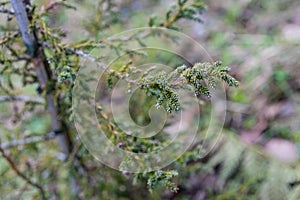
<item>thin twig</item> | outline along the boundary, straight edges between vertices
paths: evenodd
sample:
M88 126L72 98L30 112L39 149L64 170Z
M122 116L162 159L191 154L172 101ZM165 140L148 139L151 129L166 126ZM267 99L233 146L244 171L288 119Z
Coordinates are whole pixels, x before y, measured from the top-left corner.
M14 31L16 32L13 32L8 35L1 38L0 39L0 45L4 45L6 43L11 39L15 38L19 35L19 31Z
M70 5L66 5L66 4L65 0L61 0L53 2L52 2L47 6L45 7L43 11L45 12L49 12L59 6L65 6L69 8L71 8L75 10L76 10L76 7Z
M55 1L57 2L52 2L44 8L44 11L47 12L51 11L53 9L57 6L59 5L60 1Z
M0 147L0 148L5 150L10 148L15 147L22 145L32 144L33 143L42 142L53 139L55 138L55 134L54 132L50 132L50 133L44 136L35 136L26 138L21 140L17 140L6 143L1 144Z
M0 8L0 13L9 14L9 15L13 15L16 14L12 11L8 9L2 8L1 10Z
M90 61L94 63L99 67L103 68L104 70L108 70L107 69L106 67L105 69L103 64L99 62L93 57L88 54L87 54L80 50L77 50L69 48L67 50L71 53L75 54Z
M30 57L26 55L22 57L20 57L18 53L15 49L8 45L6 45L6 48L10 51L11 55L12 55L17 58L17 60L23 59L24 60L28 60L28 61L32 59Z
M177 21L178 21L178 20L180 17L181 12L183 8L181 7L179 7L174 15L171 20L169 20L162 25L162 27L167 28L171 28L173 24Z
M72 49L70 48L65 49L70 53L77 55L83 58L88 60L93 63L97 65L97 67L101 68L106 72L110 73L112 72L109 67L106 67L103 63L99 62L93 57L88 54L87 54L80 50L78 50ZM131 80L128 78L124 76L116 71L114 71L114 73L118 78L123 79L129 83L134 84L136 84L136 82L135 80Z
M9 155L7 155L2 147L0 147L0 151L2 155L2 156L9 164L14 172L21 178L25 181L32 186L36 188L40 191L42 198L42 199L46 199L45 192L42 186L35 182L34 182L20 171L13 160L12 159Z
M45 103L44 99L40 97L36 97L22 96L0 96L0 103L3 102L8 102L19 101L27 103L45 104L43 103Z

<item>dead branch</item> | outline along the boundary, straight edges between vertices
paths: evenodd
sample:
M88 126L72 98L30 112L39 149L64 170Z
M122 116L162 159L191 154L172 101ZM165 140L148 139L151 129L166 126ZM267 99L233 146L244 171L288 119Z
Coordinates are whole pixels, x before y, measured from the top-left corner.
M0 146L0 151L2 155L2 156L9 164L10 165L12 170L22 179L32 186L36 188L40 191L42 198L42 199L46 199L45 192L42 186L35 182L34 182L20 171L11 157L5 153L4 149L1 147Z
M11 102L18 101L26 103L30 103L43 104L45 103L44 99L40 97L36 97L22 96L0 96L0 102Z
M55 134L54 132L50 132L50 133L44 136L36 136L30 137L20 140L16 140L6 143L1 144L0 147L0 148L4 150L7 149L14 147L20 146L21 145L25 145L35 143L42 142L53 139L55 138Z

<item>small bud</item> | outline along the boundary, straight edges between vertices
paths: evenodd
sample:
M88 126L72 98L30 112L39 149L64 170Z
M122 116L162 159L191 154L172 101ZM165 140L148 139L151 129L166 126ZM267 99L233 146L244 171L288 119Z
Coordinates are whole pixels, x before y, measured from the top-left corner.
M216 64L216 66L221 66L222 65L222 61L217 61Z

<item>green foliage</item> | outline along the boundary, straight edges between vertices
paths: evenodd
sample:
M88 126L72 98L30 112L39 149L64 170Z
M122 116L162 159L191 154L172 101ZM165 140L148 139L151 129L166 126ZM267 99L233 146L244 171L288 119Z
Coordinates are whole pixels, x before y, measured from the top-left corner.
M297 186L300 178L300 174L297 168L292 166L288 167L276 160L272 159L267 155L263 153L259 148L248 147L243 143L239 141L230 134L228 134L229 137L223 139L224 143L220 148L220 149L212 158L208 163L208 165L214 168L220 164L221 164L221 168L217 172L221 178L222 183L221 184L223 193L211 199L256 199L257 197L268 200L275 199L288 199L289 195L297 195L298 193Z
M146 91L147 94L155 96L157 98L157 102L156 107L158 108L164 104L165 102L167 112L178 111L179 111L180 107L179 101L178 98L179 98L177 94L173 91L168 79L167 74L163 72L162 72L155 76L156 77L152 77L142 78L139 82L139 88Z
M114 2L110 0L101 0L96 3L96 7L94 2L91 3L93 4L88 5L90 10L92 11L88 14L90 15L83 23L83 27L87 30L97 38L99 38L102 36L98 34L100 33L104 30L110 28L111 25L114 25L123 22L122 17L121 19L121 14L119 11L119 7L116 2Z
M84 26L92 38L84 38L75 42L69 42L67 35L71 30L64 30L64 27L56 27L55 20L62 16L54 17L59 9L70 9L75 12L79 12L79 8L63 0L56 1L45 7L27 4L27 10L30 21L30 33L33 33L37 42L35 47L27 46L27 53L19 30L15 31L15 26L8 21L6 26L1 24L0 43L1 47L0 56L0 83L1 93L10 97L15 97L22 94L24 87L30 86L30 93L40 93L44 99L41 108L37 102L25 102L21 111L15 110L19 115L23 114L31 119L26 121L21 118L17 118L25 131L25 135L20 134L16 131L11 135L11 128L1 125L7 137L7 142L32 136L50 130L47 116L42 116L46 120L39 120L36 116L46 108L48 103L47 96L51 91L58 110L59 118L63 120L74 142L74 149L68 162L65 166L57 159L58 143L52 142L24 145L12 150L13 157L27 177L31 178L45 188L47 198L74 198L79 196L83 199L100 196L106 199L124 197L130 197L130 189L125 187L132 182L124 176L108 170L102 165L98 166L91 156L77 140L76 131L72 124L72 91L80 65L80 61L87 58L101 67L102 56L93 57L87 53L94 48L100 51L106 48L112 49L121 54L148 56L141 51L132 50L127 46L129 41L137 41L143 46L142 35L136 35L126 41L119 37L115 41L102 39L101 33L115 25L124 23L120 15L121 6L110 0L100 0L95 7L94 3L88 7L93 6L93 11L87 19L83 20ZM192 66L182 65L178 67L174 66L174 70L169 74L164 72L152 74L151 69L140 72L128 60L119 66L107 70L107 83L110 87L114 86L115 81L122 79L128 82L128 88L134 84L147 94L155 98L157 107L164 107L169 113L179 111L181 107L176 90L180 88L191 89L199 99L201 95L211 97L210 90L216 86L217 81L222 81L231 86L237 86L238 82L229 75L229 68L219 62L211 63L197 63ZM159 150L169 145L171 139L162 132L149 140L127 135L118 128L109 114L104 112L102 108L98 106L97 111L99 124L113 143L125 150L137 153L145 153ZM148 26L175 29L179 29L177 22L181 20L189 20L201 23L201 14L207 7L201 0L178 0L176 4L170 7L162 18L150 18ZM178 192L177 184L172 180L179 175L177 171L165 169L136 175L136 180L145 183L150 191L163 187L173 192ZM1 163L1 178L9 183L1 182L1 193L8 188L11 193L16 187L21 189L20 194L9 196L10 199L17 198L39 198L38 190L29 187L24 181L14 180L14 172ZM31 59L39 56L40 51L45 55L38 60L49 64L48 75L50 79L44 90L38 84L38 77L36 73L36 63ZM202 152L197 148L195 150L188 152L176 162L183 166L202 157ZM147 118L142 114L134 112L141 124L147 123ZM128 79L129 75L138 75L138 79L134 81ZM128 157L121 165L132 164ZM0 6L6 6L10 2L2 2ZM88 83L81 83L89 91ZM22 196L23 189L29 192ZM135 197L137 199L143 198L142 194ZM117 184L125 186L116 188ZM143 37L151 37L150 33ZM80 188L81 192L73 191Z
M230 68L221 64L223 63L219 61L214 63L196 63L193 67L188 67L184 65L175 68L175 70L168 74L165 72L160 72L156 74L152 75L151 73L156 67L151 67L143 72L137 72L136 68L131 68L129 64L127 64L122 67L117 71L113 70L110 70L108 80L107 78L107 83L109 87L113 87L113 82L117 82L116 81L121 78L126 80L126 76L128 77L132 74L139 74L136 83L129 82L129 84L135 84L148 95L156 97L157 100L156 107L159 108L162 106L170 113L174 111L179 111L180 109L179 97L175 89L182 88L187 88L192 89L187 86L191 86L194 93L196 97L199 97L201 94L209 98L211 97L210 90L216 88L216 82L221 80L228 84L229 86L233 86L237 87L239 82L229 75ZM116 79L113 81L114 77Z
M142 179L146 179L147 181L147 186L152 193L153 188L154 189L156 189L162 186L166 187L167 188L171 191L173 192L177 192L179 188L177 187L175 183L172 182L172 179L177 176L178 176L178 172L173 170L167 170L165 171L159 170L153 172L141 174L137 174L135 178L136 178L136 182L139 179L144 180ZM137 182L134 183L137 184Z
M114 41L102 38L130 27L146 26L145 15L153 13L148 22L149 27L159 27L180 30L180 23L189 21L200 22L204 19L201 14L207 7L202 0L177 0L164 11L159 14L157 1L146 2L156 7L152 9L145 8L132 18L129 7L134 1L99 0L95 2L82 1L78 2L56 1L46 5L46 1L33 1L34 5L27 5L27 11L30 18L30 32L35 34L39 48L45 55L53 76L43 91L39 85L34 65L30 56L35 56L37 52L33 48L27 53L10 7L10 1L0 2L1 17L0 30L0 94L13 98L25 94L35 99L40 92L43 101L0 102L0 135L2 143L8 143L46 134L50 131L50 118L45 111L47 104L46 96L51 90L59 111L59 116L67 125L74 144L74 149L68 163L64 164L59 160L60 156L57 142L49 141L19 145L7 151L17 166L25 175L44 187L47 198L52 199L132 199L192 199L189 193L208 194L207 199L289 199L293 200L300 199L299 163L285 164L271 158L260 149L239 141L239 132L262 132L264 139L279 137L299 145L299 122L291 120L261 119L264 114L264 106L256 113L256 100L276 101L283 100L295 102L298 110L298 68L299 42L292 42L278 35L286 31L285 25L294 23L295 16L281 11L288 7L297 8L298 1L244 1L208 2L211 12L207 14L208 22L204 28L206 36L200 39L210 51L224 63L197 63L189 65L166 54L159 55L174 69L169 73L165 72L156 73L150 66L148 70L140 71L134 67L131 60L137 55L149 58L156 55L130 49L128 44L133 41L145 48L144 37L152 37L152 33L134 35L126 39L116 37ZM201 145L194 146L184 154L167 169L132 175L119 173L98 163L78 140L73 122L72 109L72 91L82 59L88 59L100 67L104 58L102 54L107 49L112 49L120 55L125 53L129 59L116 64L105 74L107 82L99 84L99 90L105 94L104 85L113 88L115 83L121 79L127 81L129 93L134 85L142 91L130 100L134 106L130 108L131 115L139 125L146 125L151 122L147 112L155 102L159 110L163 108L173 114L183 108L178 99L178 89L187 89L195 93L199 99L210 97L217 82L221 81L230 86L238 86L237 81L230 76L228 65L237 67L239 76L243 83L240 88L228 92L228 98L239 106L236 110L227 112L226 126L236 130L235 138L229 133L225 133L220 146L207 156ZM124 150L139 153L158 151L170 144L170 137L162 131L149 139L143 139L125 134L115 123L110 113L106 113L101 107L96 107L99 125L113 143ZM40 194L37 189L29 185L13 171L8 162L0 158L0 199L40 199ZM201 110L201 117L199 123L201 130L209 123L209 102ZM134 162L132 157L125 158L119 168L126 167ZM64 24L69 19L77 24L72 29ZM96 56L87 54L95 47L100 54ZM211 185L211 180L202 177L212 177L218 180L216 185ZM267 121L267 127L263 130L258 130L260 125ZM88 92L89 84L83 82L84 87ZM79 37L73 38L73 32L78 32ZM213 13L220 19L210 18ZM275 70L266 73L268 67ZM194 185L194 179L201 180ZM172 191L171 196L165 189Z
M151 17L148 23L149 27L157 26L161 26L166 28L175 29L179 29L178 27L174 25L178 20L182 19L186 19L191 20L197 22L202 22L200 15L206 8L205 2L204 4L202 0L188 1L190 0L178 0L177 4L172 5L166 13L164 22L157 19L157 17Z

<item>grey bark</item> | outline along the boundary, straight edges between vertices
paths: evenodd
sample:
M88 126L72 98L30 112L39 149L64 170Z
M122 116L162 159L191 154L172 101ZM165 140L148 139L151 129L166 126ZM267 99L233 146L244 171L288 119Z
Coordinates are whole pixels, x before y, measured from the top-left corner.
M41 89L46 89L47 86L52 76L49 65L44 54L43 49L38 47L38 42L33 33L30 33L29 27L30 23L26 9L25 5L22 0L10 0L15 13L20 29L22 36L28 52L32 59L36 72ZM57 133L56 137L60 145L62 151L65 155L67 160L71 151L72 145L71 140L59 116L59 112L55 103L52 91L46 93L47 109L51 116L53 132Z

